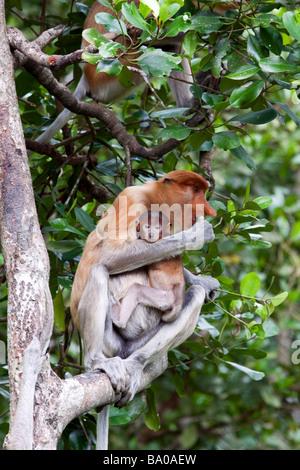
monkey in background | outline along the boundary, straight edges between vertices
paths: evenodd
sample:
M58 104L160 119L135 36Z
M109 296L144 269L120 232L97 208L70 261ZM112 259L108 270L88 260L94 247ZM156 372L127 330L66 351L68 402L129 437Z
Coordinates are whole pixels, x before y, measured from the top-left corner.
M102 104L110 104L121 99L132 91L133 87L141 85L144 81L142 75L134 71L132 73L132 87L124 88L119 81L117 77L113 77L104 72L96 73L96 66L88 63L84 63L82 76L78 84L74 93L74 97L81 101L86 96L90 96L96 101ZM192 72L188 60L183 56L181 63L183 71L171 71L168 81L171 91L178 107L189 107L194 115L189 121L189 125L194 126L199 125L205 118L205 113L198 99L191 93L191 86L193 85ZM83 29L95 28L102 35L109 33L104 25L96 23L95 16L98 13L107 13L113 15L113 10L107 7L98 1L96 1L92 4L84 24ZM67 122L73 114L71 111L66 108L58 115L55 121L35 140L40 143L47 143ZM183 53L182 45L184 34L180 33L174 37L167 37L162 41L155 42L154 47L162 48L164 51L179 54ZM195 76L197 84L201 85L212 86L210 82L212 78L211 74L206 72L201 72ZM115 39L115 42L124 43L124 39L121 34L120 37ZM121 62L128 65L128 56L120 59ZM134 2L137 7L139 7L140 0L129 0L128 3ZM88 44L83 38L82 43L82 48L86 47ZM139 68L136 64L134 68Z
M137 283L132 284L128 290L124 298L119 302L112 305L112 319L114 324L120 328L125 328L132 313L138 304L142 304L146 306L151 306L163 312L161 318L165 322L172 322L177 318L183 307L185 287L185 281L181 254L170 259L159 261L148 266L148 274L150 286ZM170 229L171 225L168 217L161 212L149 211L141 214L137 220L136 230L139 239L147 241L149 243L154 243L162 238L170 235Z

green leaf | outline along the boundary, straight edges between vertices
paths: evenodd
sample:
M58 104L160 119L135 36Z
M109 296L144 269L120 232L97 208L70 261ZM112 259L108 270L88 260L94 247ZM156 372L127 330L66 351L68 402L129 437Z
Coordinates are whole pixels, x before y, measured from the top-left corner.
M239 147L231 149L230 151L232 154L232 155L245 163L249 169L254 170L256 169L256 166L252 159L245 149L241 146L239 146Z
M257 198L256 198L252 201L257 204L258 204L261 209L264 209L270 205L273 201L271 197L267 196L262 196Z
M172 108L154 112L150 114L150 117L153 118L161 118L165 119L169 118L176 117L183 114L191 108L184 107L182 108Z
M272 305L277 306L284 302L285 300L288 296L288 292L284 291L272 298L270 300L272 304Z
M206 320L203 315L200 315L197 325L197 327L198 329L208 331L210 335L214 338L219 336L219 331Z
M59 241L51 241L47 242L47 249L52 252L65 253L78 248L80 246L78 242L73 240L63 240Z
M267 354L265 351L255 348L235 348L230 352L232 353L236 353L240 355L246 355L252 357L256 359L261 359L267 356Z
M251 297L255 297L259 289L261 284L260 279L256 273L252 272L251 272L247 274L243 277L243 278L240 285L240 293L243 295Z
M118 425L116 426L128 424L131 420L131 419L127 411L126 407L119 409L114 407L110 407L109 422L110 425L113 426Z
M201 16L193 16L191 20L192 20L191 29L198 31L201 34L208 34L216 31L222 27L223 23L223 22L219 16L214 16L205 15Z
M195 52L197 46L197 42L195 40L195 34L193 31L189 31L184 37L183 44L183 48L186 54L190 57L192 57Z
M274 103L281 107L288 116L299 126L300 126L300 118L290 109L288 105L284 103L283 103L278 102Z
M281 54L283 47L283 43L282 36L278 30L272 26L265 28L260 28L260 36L265 47L275 54L279 56Z
M249 57L258 63L263 57L268 57L269 53L268 49L263 45L260 39L259 39L255 36L251 34L249 34L247 42L247 49Z
M163 31L162 36L165 37L173 37L177 36L180 32L185 32L189 30L191 24L191 20L189 19L190 18L186 19L183 17L187 15L183 15L176 18L171 22L166 23L166 30Z
M249 104L255 100L260 94L264 86L264 81L256 80L251 84L246 87L240 87L234 90L231 95L229 100L231 105L235 107L240 107Z
M100 54L96 53L95 54L87 52L83 52L82 57L82 59L89 63L93 65L97 65L100 60L102 60L102 56Z
M107 58L115 56L118 50L123 49L121 50L125 50L125 48L123 45L116 42L112 42L112 41L107 44L102 44L104 45L100 46L98 51L102 58Z
M225 361L225 362L233 367L238 370L246 374L252 379L256 381L262 380L264 378L265 374L261 372L253 370L239 364L227 361Z
M64 320L65 316L64 303L61 289L58 289L58 291L53 301L54 315L54 323L56 328L60 331L64 331L65 329L65 322Z
M70 432L69 437L70 445L71 445L73 449L80 451L87 450L89 447L86 437L82 430L78 429Z
M93 202L89 202L83 205L81 208L85 213L90 214L94 210L96 205L96 201L94 199Z
M183 377L181 376L176 372L174 378L176 392L178 395L178 396L182 398L186 396L185 385Z
M237 134L229 132L218 132L212 136L212 140L215 145L219 148L221 149L228 150L239 147L240 145L240 140Z
M112 406L110 407L109 420L109 424L113 426L118 425L116 426L127 424L135 420L144 412L146 405L143 399L141 394L137 394L126 406L120 409Z
M94 230L95 226L93 219L85 212L80 208L76 206L74 210L76 218L80 224L90 232L93 230Z
M133 85L132 78L132 74L130 70L124 65L121 71L118 75L118 79L120 83L124 88L128 88L132 86Z
M165 140L167 140L173 138L177 140L183 140L187 138L190 135L191 129L189 128L178 126L170 126L166 128L165 128L156 136L156 140L160 139Z
M84 233L83 233L72 226L68 223L66 219L59 218L50 222L51 226L57 230L60 231L64 231L69 232L85 237Z
M118 163L113 157L112 159L106 160L97 164L97 170L101 173L106 176L117 176L118 174L119 168Z
M264 72L273 73L280 73L287 72L298 73L300 70L300 66L293 62L288 62L288 61L278 57L267 57L269 58L260 59L259 64L261 68Z
M141 56L137 58L139 64L143 71L155 77L162 76L162 75L169 76L171 71L174 69L181 70L177 65L181 63L181 59L179 56L175 56L160 49L148 48Z
M160 4L160 8L159 15L160 19L163 23L174 16L180 8L184 5L184 1L182 0L172 1L174 0L165 0Z
M249 78L256 74L260 69L258 66L251 64L247 64L242 66L235 71L232 72L228 75L225 77L233 80L241 80Z
M299 13L297 12L288 11L283 14L282 18L285 28L287 29L291 36L300 41L300 28L299 17Z
M136 28L143 30L141 31L146 31L150 34L149 27L149 26L140 13L137 8L133 1L132 3L123 3L122 6L122 13L124 17L128 22L130 24Z
M203 92L202 97L203 101L209 106L204 106L207 107L214 107L223 101L223 97L219 95L214 95L209 93Z
M160 428L160 419L157 411L155 399L155 396L153 392L149 387L146 391L146 396L148 408L146 412L144 413L145 423L148 428L154 431L158 431Z
M95 20L97 24L103 24L107 30L107 31L112 32L113 32L123 35L121 34L126 34L127 30L125 23L121 20L117 20L115 17L108 13L102 12L101 13L97 13L95 16Z
M140 3L146 5L149 9L149 10L153 12L153 15L156 19L159 15L160 8L158 2L155 0L141 0Z
M272 319L268 318L263 324L263 327L265 334L266 339L268 337L276 336L280 331L279 327L278 327Z
M246 204L249 198L250 192L251 183L252 182L248 181L246 190L244 200L244 204Z
M145 410L146 406L142 393L138 393L126 406L126 409L130 418L131 422L137 419Z
M222 60L226 53L229 46L229 39L227 38L223 38L217 43L216 48L216 52L213 57L212 60L212 64L211 68L213 75L214 76L218 78L220 77L220 74L222 70Z
M256 125L263 124L267 123L273 120L277 117L277 112L273 109L269 108L261 111L258 111L245 114L240 114L232 118L227 122L236 121L243 122Z
M113 77L118 75L122 69L123 66L121 62L117 59L104 59L98 62L96 71L97 73L102 72L104 72Z
M109 40L102 35L94 28L90 28L83 31L82 36L87 42L93 44L97 47L99 47L103 44L109 43Z

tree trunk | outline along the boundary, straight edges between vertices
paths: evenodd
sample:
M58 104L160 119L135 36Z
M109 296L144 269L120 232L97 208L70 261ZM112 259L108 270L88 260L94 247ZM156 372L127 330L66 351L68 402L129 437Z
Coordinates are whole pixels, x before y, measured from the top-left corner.
M48 254L40 231L32 186L27 154L19 112L14 80L13 62L6 36L4 6L4 1L0 0L0 35L2 39L0 43L0 137L0 210L1 242L5 264L8 289L8 361L10 380L10 410L12 423L16 409L20 385L20 375L22 371L22 361L24 349L28 346L34 336L39 338L42 352L46 349L52 329L53 315L53 305L48 285L49 267Z
M4 0L0 0L0 90L0 217L1 243L5 263L8 291L8 363L10 382L10 430L3 446L8 449L55 449L59 438L66 425L77 416L93 408L113 403L117 398L106 374L98 372L93 372L62 380L52 371L46 350L51 336L53 321L53 305L48 284L49 276L49 259L43 238L40 231L31 179L15 87L13 69L13 61L6 35L4 5ZM148 366L142 377L141 390L164 371L167 366L167 360L165 356Z

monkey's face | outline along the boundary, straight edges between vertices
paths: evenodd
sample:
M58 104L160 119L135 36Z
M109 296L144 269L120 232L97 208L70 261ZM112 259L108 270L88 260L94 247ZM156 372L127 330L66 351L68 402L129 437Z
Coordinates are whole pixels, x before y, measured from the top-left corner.
M168 216L174 227L174 233L189 229L200 217L204 217L208 215L216 216L216 213L206 199L206 192L208 188L208 183L202 176L193 172L184 170L175 170L162 177L159 181L162 194L162 198L171 208L172 213Z
M146 241L152 244L162 238L170 235L170 224L169 220L162 212L148 211L148 212L141 214L137 222L136 230L138 238Z
M149 223L147 222L143 224L140 224L140 238L150 243L153 243L157 241L162 238L162 228L161 224Z

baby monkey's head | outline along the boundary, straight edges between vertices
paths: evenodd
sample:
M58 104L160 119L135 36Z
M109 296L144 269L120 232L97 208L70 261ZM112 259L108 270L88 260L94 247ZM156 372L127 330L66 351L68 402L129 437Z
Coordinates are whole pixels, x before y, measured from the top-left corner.
M136 228L137 232L137 237L150 243L155 242L162 238L170 235L170 229L171 225L168 218L162 212L158 211L149 211L143 213L138 217L137 222Z

